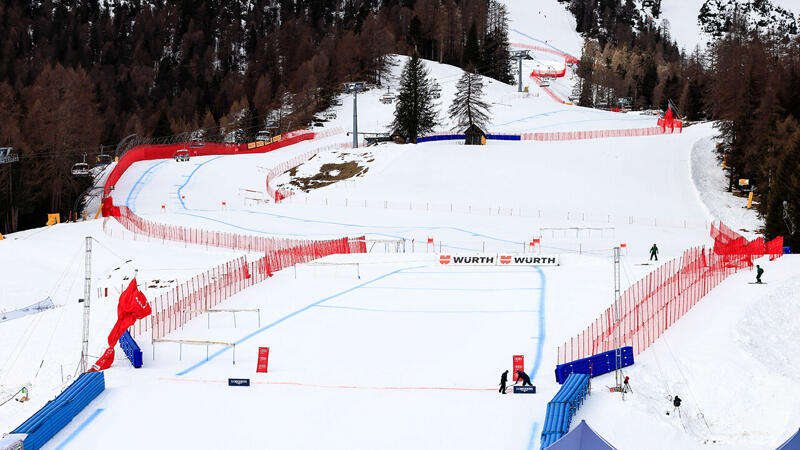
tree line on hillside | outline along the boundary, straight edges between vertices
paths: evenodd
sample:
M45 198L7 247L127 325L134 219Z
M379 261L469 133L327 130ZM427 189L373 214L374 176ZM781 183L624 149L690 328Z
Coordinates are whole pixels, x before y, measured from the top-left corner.
M570 0L570 9L574 11L575 5L594 5L594 11L611 11L602 15L590 14L577 24L588 38L577 71L581 78L576 95L581 105L592 106L603 104L611 106L621 97L631 98L633 107L666 109L670 106L687 121L704 119L717 121L720 161L724 160L729 179L729 190L738 189L738 179L748 179L755 188L756 207L765 220L766 237L784 236L788 245L800 246L800 91L800 40L797 34L777 34L770 28L745 16L732 13L707 49L696 48L690 54L680 51L669 35L668 26L657 27L646 22L642 26L630 27L618 18L622 10L630 10L628 1ZM602 16L618 14L614 27L609 28Z
M5 233L42 225L46 212L68 216L90 182L71 177L69 167L86 153L90 161L103 143L113 145L129 134L155 137L190 132L206 139L248 140L267 123L277 125L279 132L303 127L330 102L344 81L365 81L379 85L388 70L386 54L412 54L448 64L476 67L477 72L506 82L511 79L505 9L496 0L201 0L162 2L155 0L79 0L67 2L7 0L0 7L0 146L12 146L22 155L19 163L0 165L0 231Z

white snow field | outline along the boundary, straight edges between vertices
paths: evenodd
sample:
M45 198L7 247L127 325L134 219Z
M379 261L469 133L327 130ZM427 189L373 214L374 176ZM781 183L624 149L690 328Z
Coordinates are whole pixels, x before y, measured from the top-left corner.
M709 243L708 222L721 219L734 230L757 231L761 223L752 211L742 211L742 199L724 194L724 176L714 157L713 126L701 123L674 135L559 142L493 141L479 148L444 142L324 151L296 169L299 176L313 176L325 162L355 161L367 169L361 176L303 193L285 174L272 182L295 193L280 204L255 200L271 168L314 149L350 140L342 133L264 154L198 157L186 163L164 160L139 162L130 167L116 185L113 200L152 221L259 236L325 238L366 235L370 254L337 255L287 270L224 301L219 308L261 311L202 315L167 338L237 343L232 347L150 342L148 333L136 338L144 354L144 367L134 370L121 352L106 374L106 390L49 442L46 448L167 448L405 449L410 448L538 448L546 406L559 387L553 377L557 346L582 330L613 301L611 248L625 242L623 288L658 266L646 264L648 248L656 241L664 261L692 246ZM764 261L766 286L746 285L752 275L744 271L723 283L626 369L635 392L623 401L603 388L613 383L613 374L593 379L593 392L574 420L583 419L619 449L700 449L712 442L720 449L772 449L796 430L798 411L798 257ZM11 431L55 395L74 373L80 353L83 265L79 252L85 236L94 236L93 287L109 288L109 298L92 296L90 354L100 356L116 316L116 295L135 269L148 297L241 253L144 238L125 231L112 221L104 233L101 219L16 233L0 243L0 308L7 311L51 296L58 308L0 323L0 389L7 393L29 383L32 401L0 405L0 431ZM518 96L515 87L492 82L486 92L494 107L493 132L620 129L655 126L655 119L561 105L546 96ZM528 244L533 237L542 238L541 254L560 256L560 266L441 266L438 255L532 251ZM525 367L537 389L536 395L499 395L499 373L510 368L514 354L525 355ZM393 106L380 104L381 89L359 95L360 131L385 131ZM427 62L442 87L442 115L452 96L459 69ZM353 102L348 97L324 130L349 129ZM685 398L684 417L666 416L669 394ZM259 346L270 347L269 373L255 373ZM381 240L405 240L405 253L389 252ZM230 377L251 378L251 387L228 387Z

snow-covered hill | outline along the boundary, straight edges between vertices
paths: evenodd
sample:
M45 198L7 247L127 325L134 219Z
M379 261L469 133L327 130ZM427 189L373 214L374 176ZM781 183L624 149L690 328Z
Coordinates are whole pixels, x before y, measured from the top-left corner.
M537 448L547 403L559 388L552 378L557 346L592 321L613 299L611 248L625 243L623 289L657 267L646 265L648 247L657 241L664 261L692 246L708 243L708 223L713 219L753 233L761 224L753 212L743 209L742 199L725 195L723 174L715 158L712 124L689 126L682 134L557 142L491 141L486 146L466 147L455 141L409 145L386 144L356 149L332 146L352 139L334 130L351 130L352 99L344 96L334 118L318 129L332 135L264 154L193 157L189 162L158 160L134 163L115 186L114 199L150 221L260 236L323 238L366 235L370 253L327 257L322 264L299 265L231 297L221 308L260 309L260 316L249 313L204 315L170 334L170 339L236 342L235 353L224 348L150 342L147 334L140 337L145 366L135 371L122 357L105 373L108 389L46 446L96 449L114 441L114 447L245 448ZM797 409L798 314L797 257L758 262L767 269L767 286L746 286L747 272L727 279L628 369L635 393L625 401L604 391L608 376L599 378L578 416L621 449L701 449L714 441L719 449L772 448L794 432ZM114 222L96 220L15 233L0 242L0 308L11 309L51 296L57 308L0 324L0 388L6 391L30 382L31 402L0 405L0 430L9 431L50 399L74 372L80 350L82 279L81 246L86 236L94 237L93 284L102 296L92 298L90 353L99 357L116 313L116 294L136 268L149 298L210 267L243 254L135 236ZM493 117L489 130L498 132L573 131L652 127L655 117L605 112L557 103L528 78L529 95L517 94L517 87L486 81ZM560 267L442 267L440 253L529 252L532 237L542 238L541 253L560 256ZM548 20L534 22L524 2L509 3L517 27L536 39L539 23L553 46L574 53L580 40L554 20L562 5L546 1ZM394 108L379 101L386 88L358 94L359 130L386 132ZM530 397L497 394L499 376L520 353L539 393ZM310 151L317 155L272 182L296 193L281 203L263 202L267 172ZM461 70L426 61L441 86L442 132L456 125L445 114ZM359 166L352 177L306 192L290 182L324 172L337 177L346 162ZM685 398L687 417L665 416L666 394ZM257 349L270 346L269 374L255 374ZM251 378L250 388L228 388L228 377ZM526 66L528 71L555 54L544 52ZM136 424L139 439L125 439L129 424ZM398 67L389 88L396 93Z

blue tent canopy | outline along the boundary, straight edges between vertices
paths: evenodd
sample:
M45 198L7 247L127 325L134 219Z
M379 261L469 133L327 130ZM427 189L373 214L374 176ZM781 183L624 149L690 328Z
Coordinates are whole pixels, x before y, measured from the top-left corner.
M800 450L800 429L796 433L780 446L775 450Z
M584 420L581 423L568 433L547 448L547 450L617 450L612 446L587 425Z

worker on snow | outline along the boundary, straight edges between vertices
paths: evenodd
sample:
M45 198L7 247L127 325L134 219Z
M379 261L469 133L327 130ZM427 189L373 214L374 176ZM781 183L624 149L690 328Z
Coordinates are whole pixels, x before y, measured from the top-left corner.
M506 387L508 375L508 370L507 370L502 373L500 383L500 387L499 392L503 394L506 394Z
M673 399L673 403L674 409L673 407L673 412L674 414L677 410L679 417L680 415L680 408L682 400L680 399L678 395L675 395Z
M657 257L659 250L656 244L654 243L650 250L650 259L651 261L655 259L655 261L658 261L658 257Z
M518 378L517 382L521 381L523 382L522 386L532 386L529 376L523 371L519 370L516 372Z
M764 271L763 268L760 267L760 265L756 265L757 269L756 283L760 284L762 283L761 279L761 275L762 277Z

